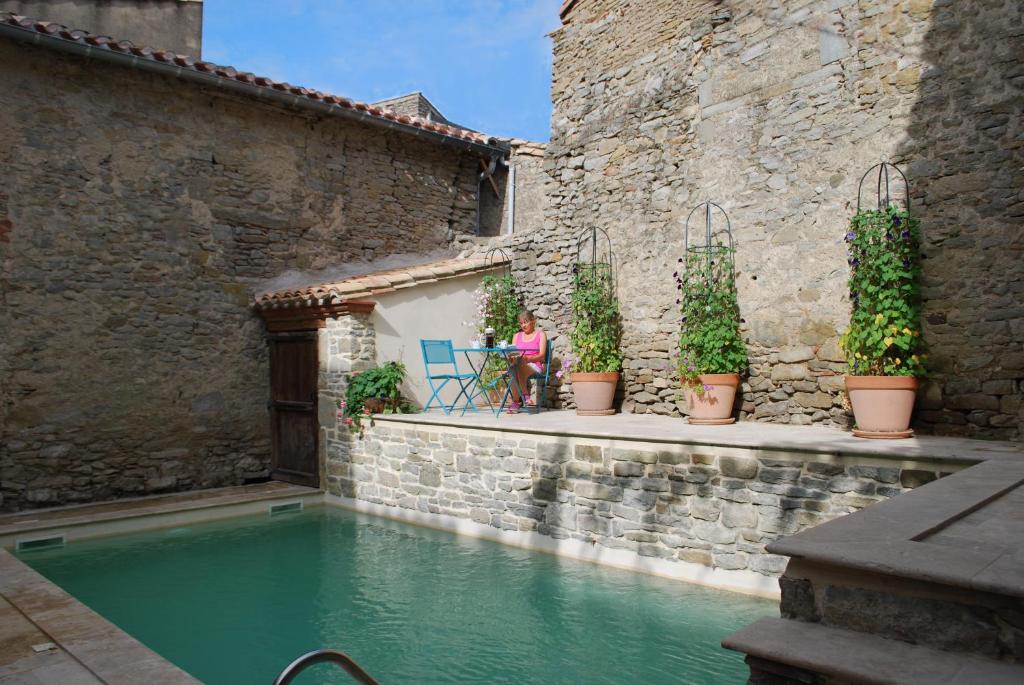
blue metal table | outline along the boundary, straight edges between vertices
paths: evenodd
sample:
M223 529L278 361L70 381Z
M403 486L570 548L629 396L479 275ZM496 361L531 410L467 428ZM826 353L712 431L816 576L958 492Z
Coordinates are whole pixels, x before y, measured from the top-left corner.
M474 401L479 398L484 398L489 408L496 416L500 416L506 405L511 394L513 383L520 397L524 396L519 387L517 378L510 371L512 364L512 356L520 352L518 348L511 346L499 347L466 347L454 348L454 352L463 354L476 377L462 411L463 415L469 410L479 411ZM506 369L501 377L506 379L505 389L501 396L501 400L497 407L492 401L488 392L498 386L498 378L486 384L482 379L482 375L489 362L496 355L500 356Z

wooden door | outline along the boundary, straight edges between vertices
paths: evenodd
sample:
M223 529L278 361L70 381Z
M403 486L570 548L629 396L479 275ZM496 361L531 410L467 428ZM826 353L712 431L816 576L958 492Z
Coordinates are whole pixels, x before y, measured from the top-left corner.
M272 449L271 479L319 488L317 401L317 384L318 368L316 331L287 333L273 333L269 335L271 386L270 410Z

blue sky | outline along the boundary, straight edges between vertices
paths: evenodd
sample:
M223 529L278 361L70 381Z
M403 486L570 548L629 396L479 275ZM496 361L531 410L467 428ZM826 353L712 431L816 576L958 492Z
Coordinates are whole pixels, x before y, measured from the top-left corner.
M367 102L420 90L448 119L489 134L547 141L550 127L551 40L545 35L559 26L559 0L206 0L204 6L203 58L287 82Z

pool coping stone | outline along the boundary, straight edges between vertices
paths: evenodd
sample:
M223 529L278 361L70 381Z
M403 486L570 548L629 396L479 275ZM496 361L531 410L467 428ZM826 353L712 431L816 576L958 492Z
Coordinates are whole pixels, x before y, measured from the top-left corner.
M721 642L723 647L771 662L777 662L834 678L839 682L852 682L873 685L1015 685L1024 682L1024 665L1007 663L963 653L954 653L884 638L875 635L780 618L763 618L730 635Z
M851 432L820 426L798 426L753 422L741 422L720 426L691 425L679 418L649 414L619 414L595 417L577 415L574 411L551 410L538 413L495 416L484 412L462 416L444 414L440 411L414 414L379 414L372 416L375 422L485 430L566 437L625 440L707 447L729 447L754 450L800 452L836 456L856 456L907 461L924 460L964 465L991 460L1021 460L1024 456L1024 442L993 441L954 437L924 435L900 440L873 440L854 437Z

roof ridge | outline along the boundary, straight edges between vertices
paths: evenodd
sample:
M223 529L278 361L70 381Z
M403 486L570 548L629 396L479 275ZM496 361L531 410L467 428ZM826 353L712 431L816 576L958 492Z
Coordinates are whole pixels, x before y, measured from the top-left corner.
M290 93L294 95L344 109L354 110L378 119L432 132L455 139L486 145L492 144L493 138L462 127L433 121L419 117L401 114L371 104L278 81L248 72L242 72L231 66L218 64L169 50L137 45L131 41L70 28L62 24L31 18L8 11L0 13L0 23L17 27L59 40L132 56L136 58L157 63L164 63L227 80L237 81L252 86Z

